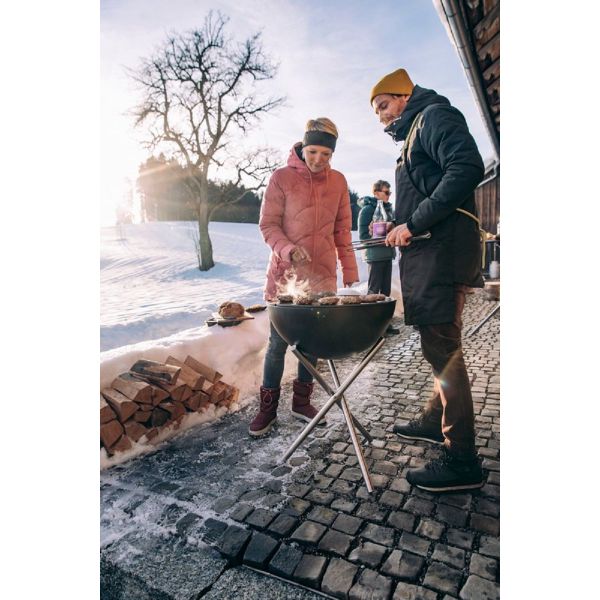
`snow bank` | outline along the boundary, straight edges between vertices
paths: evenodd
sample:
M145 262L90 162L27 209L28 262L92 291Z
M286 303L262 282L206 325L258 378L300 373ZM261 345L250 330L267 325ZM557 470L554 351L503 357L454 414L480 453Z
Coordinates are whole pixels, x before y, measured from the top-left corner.
M102 387L109 386L115 377L128 370L135 361L141 358L162 362L170 355L183 361L189 355L221 372L224 380L239 387L242 394L256 384L253 374L255 363L259 362L267 341L269 325L266 312L256 314L256 319L245 321L236 326L224 328L219 326L194 328L161 339L142 342L102 353L100 382Z
M255 313L255 318L232 327L223 328L219 326L190 329L162 339L138 343L101 353L100 386L107 387L120 373L127 372L134 362L141 358L162 362L170 355L182 361L189 355L222 373L224 381L240 389L239 401L228 408L209 406L204 413L187 413L178 429L164 427L150 445L144 443L144 437L137 443L133 443L130 450L108 457L104 449L101 450L101 469L114 465L146 452L153 451L157 444L190 427L217 419L228 413L236 412L249 403L255 401L262 378L263 363L269 332L269 322L267 312ZM297 362L292 353L287 352L284 382L295 376Z
M254 401L261 383L264 355L268 338L269 326L267 312L254 313L256 318L228 328L202 325L223 300L236 300L247 306L262 302L262 291L269 251L256 224L210 223L216 266L206 273L197 269L192 236L196 224L188 222L162 222L130 225L120 228L103 228L101 247L101 343L100 386L108 387L116 376L127 371L135 361L141 358L163 362L170 355L183 361L188 354L222 373L224 381L240 389L239 402L228 409L211 406L205 413L188 413L177 431L164 427L152 444L134 443L131 450L110 457L101 449L101 467L109 466L154 449L154 445L191 426L217 419ZM357 254L360 282L356 287L362 294L367 292L368 266ZM397 263L392 278L392 297L397 298L396 317L402 314ZM284 377L286 381L295 375L297 362L292 353L287 352ZM338 276L338 287L343 284Z

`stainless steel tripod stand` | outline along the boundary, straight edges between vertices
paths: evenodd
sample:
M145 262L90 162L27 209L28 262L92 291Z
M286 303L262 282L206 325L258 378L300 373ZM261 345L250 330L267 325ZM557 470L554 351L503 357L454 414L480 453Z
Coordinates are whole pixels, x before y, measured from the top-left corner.
M327 362L333 379L335 389L329 385L297 346L291 346L291 350L313 376L330 397L310 423L304 429L283 457L282 462L287 461L323 417L327 414L334 404L338 405L342 410L356 454L357 458L368 492L372 493L373 489L361 446L356 433L355 426L362 434L369 444L374 439L352 414L344 397L344 393L373 358L385 341L382 336L371 348L356 367L352 371L344 381L340 384L334 361L328 358Z

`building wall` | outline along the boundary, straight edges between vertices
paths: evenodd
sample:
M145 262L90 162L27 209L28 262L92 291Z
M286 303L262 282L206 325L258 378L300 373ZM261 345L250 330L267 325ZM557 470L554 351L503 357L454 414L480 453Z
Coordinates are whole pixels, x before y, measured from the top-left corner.
M495 234L497 233L497 224L500 218L500 178L499 173L493 179L479 186L475 191L475 200L478 212L481 222L481 227L486 231Z

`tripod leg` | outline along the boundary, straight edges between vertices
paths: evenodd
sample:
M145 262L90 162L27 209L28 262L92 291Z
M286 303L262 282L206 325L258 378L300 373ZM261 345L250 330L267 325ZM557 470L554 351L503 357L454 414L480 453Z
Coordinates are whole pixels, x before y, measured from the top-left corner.
M316 369L312 363L308 360L296 346L292 346L291 350L313 376L325 391L331 395L332 395L337 391L333 389ZM352 415L352 419L355 425L367 441L368 443L372 443L373 439L371 435L359 421ZM334 380L335 384L339 389L339 381L336 374ZM368 353L369 362L374 354ZM378 350L381 344L377 341L378 346L375 352ZM338 406L343 410L339 401Z
M353 370L347 378L318 412L311 422L305 428L283 457L282 462L288 461L288 459L314 428L321 419L341 397L346 390L369 362L384 342L384 338L380 338L358 365ZM313 375L319 375L309 361L305 359L300 351L293 345L292 350ZM313 370L309 369L309 364Z
M500 303L498 303L488 314L482 321L478 324L468 333L466 337L469 337L473 335L500 309Z
M363 454L362 449L354 428L352 415L345 399L343 395L340 398L340 402L357 458L368 492L372 493L373 489L370 477ZM332 360L327 361L334 380L339 389L339 380L335 366Z
M369 432L365 429L359 421L350 413L352 420L354 424L359 430L365 438L369 444L372 443L373 439ZM328 363L333 380L337 388L339 388L340 384L337 372L335 365L332 360L328 360ZM345 403L345 399L343 395L339 404L343 411L343 403Z
M351 413L344 398L342 396L341 403L343 412L358 461L365 484L369 493L373 493L373 488L360 443L353 425Z

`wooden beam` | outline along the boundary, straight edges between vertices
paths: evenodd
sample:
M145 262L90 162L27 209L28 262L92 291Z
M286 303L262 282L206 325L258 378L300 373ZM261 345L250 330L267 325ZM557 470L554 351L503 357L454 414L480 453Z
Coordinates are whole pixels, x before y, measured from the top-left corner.
M480 61L483 61L489 56L493 62L500 57L500 35L498 31L488 42L477 48L477 54Z
M483 72L483 78L486 86L490 84L494 81L499 78L500 74L500 60L497 60L488 67Z
M499 5L497 5L480 21L473 27L473 33L476 41L483 45L493 38L499 31L500 27L500 12Z

